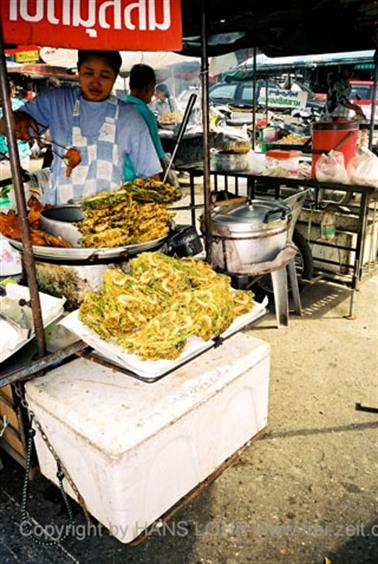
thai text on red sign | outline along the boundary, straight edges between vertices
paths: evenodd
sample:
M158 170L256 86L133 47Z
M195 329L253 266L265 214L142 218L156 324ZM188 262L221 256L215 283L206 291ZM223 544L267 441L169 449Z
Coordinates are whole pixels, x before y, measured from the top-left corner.
M97 49L158 50L181 50L182 43L181 0L2 0L0 3L4 40L6 44L28 44L70 48Z

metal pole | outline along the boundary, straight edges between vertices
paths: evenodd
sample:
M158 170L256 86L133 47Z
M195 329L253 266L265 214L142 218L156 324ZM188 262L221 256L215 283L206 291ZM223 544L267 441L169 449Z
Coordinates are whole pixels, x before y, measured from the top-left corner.
M374 124L376 109L377 84L378 80L378 52L376 50L374 60L374 79L372 91L371 102L370 130L369 131L369 149L372 150L373 142Z
M268 98L269 94L268 89L269 80L269 76L268 75L266 76L265 85L266 90L265 95L265 107L266 125L268 125Z
M202 100L202 114L203 136L203 169L205 218L205 238L206 260L211 264L211 244L212 240L211 233L211 208L210 185L210 167L209 144L209 109L208 86L208 73L207 34L206 1L201 0L201 78Z
M252 146L253 150L255 150L256 138L256 103L257 105L256 96L257 85L256 82L256 73L257 69L256 58L256 51L257 51L256 47L253 47L253 104L252 127L252 135L253 133L252 142Z
M21 173L20 163L15 132L15 124L11 105L4 50L2 27L0 22L0 89L3 102L4 118L6 129L13 183L22 238L23 248L23 262L26 273L30 295L35 335L37 343L39 357L43 356L45 352L45 341L44 336L40 302L36 278L36 272L30 237L25 198Z

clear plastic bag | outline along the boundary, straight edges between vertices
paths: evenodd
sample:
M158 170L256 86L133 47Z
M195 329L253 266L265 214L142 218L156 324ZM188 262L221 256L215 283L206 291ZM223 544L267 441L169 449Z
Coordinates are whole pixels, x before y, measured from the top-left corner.
M350 182L353 184L371 186L378 189L378 157L365 146L361 146L358 151L358 152L351 160L348 164L347 169Z
M248 153L251 149L251 145L246 126L241 129L238 129L234 127L226 126L215 128L216 135L214 139L214 147L218 150L222 152L237 154L243 154Z
M316 163L315 168L315 176L318 181L331 182L347 184L349 183L348 177L345 165L344 156L341 152L332 150L327 154L322 154Z

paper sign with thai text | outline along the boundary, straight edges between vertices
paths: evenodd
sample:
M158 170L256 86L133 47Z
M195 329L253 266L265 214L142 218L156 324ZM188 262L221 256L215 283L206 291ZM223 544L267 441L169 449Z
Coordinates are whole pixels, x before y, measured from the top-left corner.
M5 45L28 44L71 48L105 50L111 49L152 51L157 50L181 50L182 43L181 0L1 0L0 5Z
M307 97L307 93L302 91L300 92L294 92L287 90L268 89L268 107L273 108L283 108L302 109L306 107ZM258 100L258 104L265 106L266 102L266 89L261 87L260 94Z

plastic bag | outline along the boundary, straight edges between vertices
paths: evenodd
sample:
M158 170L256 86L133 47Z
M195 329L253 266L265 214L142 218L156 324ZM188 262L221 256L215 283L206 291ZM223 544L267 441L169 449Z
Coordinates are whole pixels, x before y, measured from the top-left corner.
M241 130L234 127L225 126L223 127L219 127L215 129L216 135L214 141L214 147L220 151L223 152L238 154L243 154L248 153L251 149L251 144L248 136L247 127L243 127Z
M365 146L361 146L357 154L349 161L347 168L349 179L352 184L372 186L378 190L378 157Z
M316 163L315 168L315 176L318 181L331 182L347 184L349 183L343 153L331 150L328 154L322 154Z

